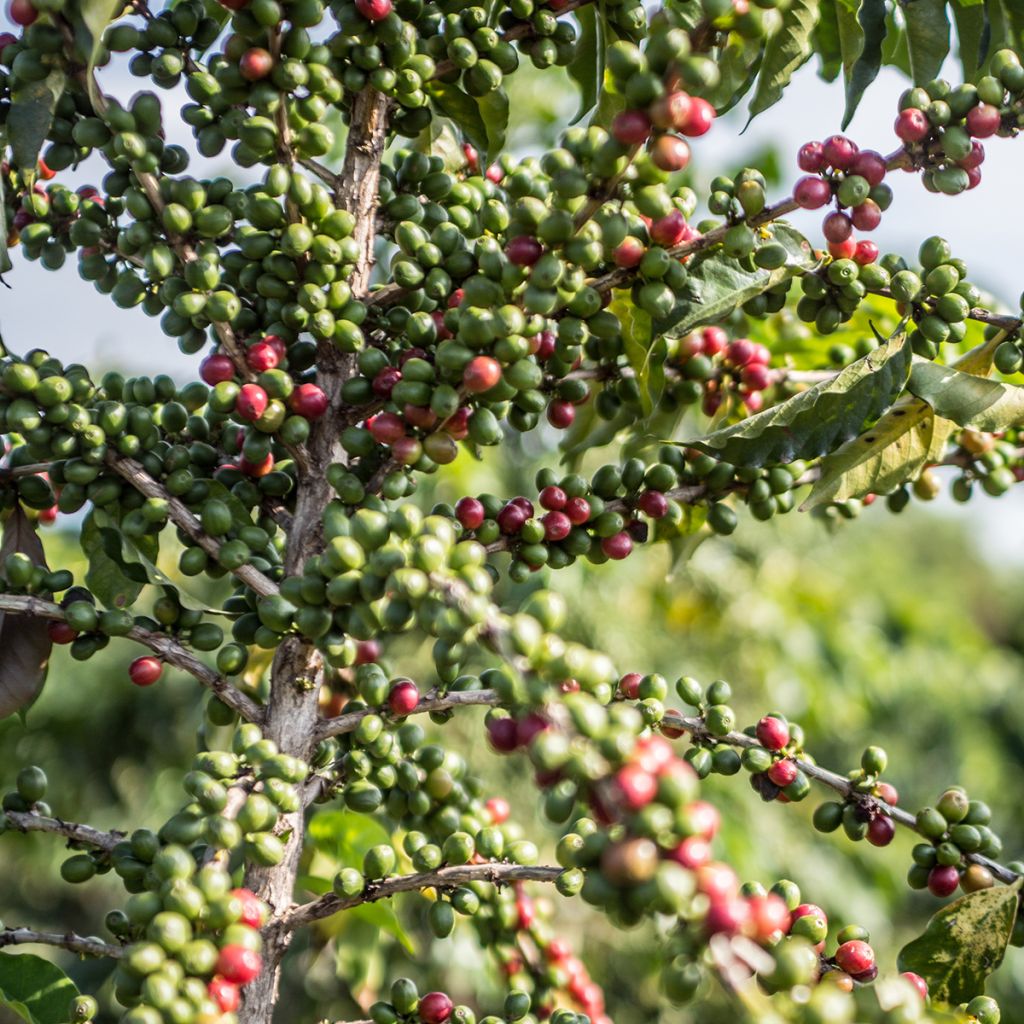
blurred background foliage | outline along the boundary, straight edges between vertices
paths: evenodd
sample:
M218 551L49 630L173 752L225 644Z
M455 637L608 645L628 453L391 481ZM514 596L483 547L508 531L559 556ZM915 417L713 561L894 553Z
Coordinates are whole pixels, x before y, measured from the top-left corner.
M879 502L854 522L831 527L796 513L765 524L744 515L733 537L711 539L677 565L665 545L642 548L624 563L576 564L549 580L570 604L568 637L608 650L620 669L729 680L743 725L776 708L804 726L811 754L830 769L849 771L869 742L885 746L901 805L915 810L955 782L991 804L1008 860L1024 854L1021 779L1024 768L1024 598L1016 566L984 559L976 528L915 503L895 518ZM132 645L116 642L84 665L58 648L44 694L26 717L0 722L0 787L10 788L20 765L45 765L55 815L107 828L132 828L161 822L184 801L180 780L202 736L205 695L190 678L168 671L156 688L137 690L126 679ZM703 791L722 811L723 827L715 849L745 879L792 878L829 913L833 931L853 921L869 928L884 969L894 970L897 949L921 930L938 902L906 888L912 838L902 831L886 850L814 833L810 813L827 794L818 790L802 805L763 804L741 775L707 780ZM482 1014L500 1009L504 983L464 919L448 940L433 940L426 926L427 896L410 895L333 918L298 938L283 981L280 1021L356 1020L389 981L405 973L425 990L441 987ZM658 936L652 925L618 933L579 901L566 901L535 886L532 891L605 989L615 1024L734 1021L736 1010L713 995L691 1010L660 1007L657 994ZM51 836L37 834L0 841L0 918L7 924L101 933L104 914L124 899L113 875L76 887L59 881L64 852ZM435 479L423 501L453 501L465 493L532 494L535 469L558 464L551 433L516 436L479 465L467 452ZM497 759L485 747L482 712L468 708L432 736L461 751L490 794L505 796L550 863L558 830L543 820L522 759ZM526 71L512 79L512 148L519 153L542 152L576 111L576 90L553 70L542 77ZM328 806L314 808L303 900L343 863L356 864L387 822L356 818ZM1007 1024L1024 1023L1024 953L1012 947L992 986ZM49 563L85 575L73 519L46 533ZM727 166L700 166L700 183L749 163L775 175L779 160L760 143L739 141ZM385 654L392 668L430 686L428 649L403 642ZM109 995L105 965L54 953L83 989ZM834 337L808 350L805 335L772 336L772 348L818 364ZM511 608L547 580L537 577L520 586L505 584L502 599ZM978 494L970 506L981 523L992 500ZM160 567L176 578L174 552L165 552Z

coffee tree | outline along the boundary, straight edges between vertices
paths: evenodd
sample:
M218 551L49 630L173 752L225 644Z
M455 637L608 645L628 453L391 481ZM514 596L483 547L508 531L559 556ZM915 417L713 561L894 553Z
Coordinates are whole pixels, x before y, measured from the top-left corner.
M4 760L3 843L35 830L69 845L57 886L115 872L126 893L91 937L45 922L6 923L0 948L35 943L115 962L110 1006L125 1024L259 1024L292 1016L278 1001L281 970L297 931L369 903L429 892L429 928L442 940L463 916L509 980L503 1003L469 1007L399 976L367 1013L375 1024L611 1021L617 1011L533 896L544 885L622 926L657 923L665 1000L698 1003L716 985L755 1021L999 1021L1000 1007L983 990L1010 943L1024 944L1019 862L1006 862L986 804L953 785L920 810L902 808L879 746L843 775L815 763L812 737L778 711L739 723L728 682L650 674L641 651L601 652L575 641L559 594L535 587L520 607L501 607L502 577L521 584L584 559L600 564L661 541L682 558L697 542L803 506L828 523L883 497L892 513L939 490L933 466L954 466L953 497L1005 493L1023 472L1020 316L992 309L944 238L926 237L913 257L880 253L868 236L891 206L890 175L914 173L925 188L952 196L981 184L985 138L1016 136L1024 111L1016 4L886 0L669 0L655 12L637 0L480 0L181 0L156 11L143 0L11 0L0 48L1 269L16 279L7 248L56 271L74 256L80 274L122 309L140 306L196 364L197 381L91 373L36 348L1 359L0 715L25 714L42 688L53 643L82 662L110 644L124 650L126 682L149 688L173 665L210 692L198 752L181 770L181 808L172 817L101 832L47 801L45 768ZM814 896L785 879L740 880L714 849L719 812L699 794L708 774L745 775L764 801L798 802L826 789L813 825L885 848L899 826L919 834L906 881L948 902L910 946L875 952L863 927L832 928ZM695 192L687 168L719 114L745 99L752 117L781 99L796 68L814 57L825 79L844 81L848 121L884 59L909 74L886 154L839 134L801 147L793 195L771 200L763 172L748 166ZM453 505L416 501L442 467L529 432L550 455L530 495L465 494ZM505 151L509 79L525 64L578 85L580 114L544 156L519 160ZM1 1002L31 1024L91 1021L100 1006L48 961L22 951L0 953ZM533 839L472 772L483 748L454 750L443 725L482 705L490 753L519 759L553 834ZM381 840L339 869L329 891L311 895L298 876L311 828L334 808L375 824ZM83 579L48 564L36 525L72 515L89 568ZM430 639L431 678L403 675L403 633ZM195 600L184 580L203 576L231 584L221 608ZM823 211L821 233L809 239L783 218L798 209ZM109 69L122 65L147 85L132 96L112 94ZM940 79L955 22L963 83ZM169 117L192 129L191 151L165 138ZM225 153L238 174L212 177L198 168Z

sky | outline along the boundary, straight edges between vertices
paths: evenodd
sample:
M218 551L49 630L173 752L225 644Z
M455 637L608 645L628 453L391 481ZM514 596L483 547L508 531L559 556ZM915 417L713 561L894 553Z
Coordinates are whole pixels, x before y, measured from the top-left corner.
M196 357L184 357L161 331L158 322L137 309L122 311L78 277L73 259L56 274L14 255L15 270L6 276L10 289L0 288L0 331L13 352L42 346L65 360L103 368L116 364L127 374L167 372L182 381L195 375ZM988 139L981 186L954 198L926 192L917 175L895 172L887 178L896 198L872 236L883 252L896 251L912 259L922 238L940 232L950 241L954 254L967 261L972 281L1016 311L1024 280L1024 203L1010 198L1021 193L1021 142L1010 139ZM746 116L741 106L693 143L693 164L714 173L737 171L747 155L774 144L779 152L786 192L799 175L794 156L802 143L838 132L845 102L841 85L821 82L810 64L797 73L783 100L756 118L739 138ZM898 99L908 82L898 72L884 67L866 94L846 134L862 147L890 153L897 141L892 130ZM993 558L1024 561L1024 532L1014 528L1024 497L1012 494L997 501L982 497L971 500L971 510L994 528L981 531L981 544ZM102 71L102 88L124 100L141 86L120 67ZM821 244L820 213L799 211L791 219L816 244ZM165 100L165 127L169 141L189 145L191 131L168 114L175 106ZM75 177L61 176L72 184L95 180L104 172L95 158ZM224 173L230 169L223 159L192 164L191 173ZM942 498L936 505L953 516L967 515L964 508ZM957 81L956 68L949 67L948 78Z

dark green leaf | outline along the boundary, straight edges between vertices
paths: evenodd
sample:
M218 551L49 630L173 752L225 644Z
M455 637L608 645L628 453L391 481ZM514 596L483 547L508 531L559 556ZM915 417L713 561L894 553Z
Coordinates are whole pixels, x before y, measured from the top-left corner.
M456 86L440 82L434 82L429 87L429 91L439 112L452 120L463 133L467 140L482 154L488 151L488 131L483 119L478 102Z
M0 720L17 712L24 713L39 695L45 683L52 644L45 619L0 611ZM20 553L27 555L35 565L46 565L43 547L33 524L19 505L15 506L6 519L0 541L0 565L9 554Z
M938 416L946 418L963 427L971 427L984 432L1001 431L1024 423L1024 387L982 377L923 359L915 359L908 383L908 390L917 397L926 401Z
M822 0L820 10L820 18L812 34L812 45L820 60L819 75L826 82L834 82L842 67L842 53L836 0Z
M0 953L0 1004L10 1008L29 1024L60 1024L68 1019L68 1009L71 1002L79 993L75 985L56 965L35 955Z
M785 222L775 222L771 227L773 240L785 246L789 254L787 264L774 271L743 269L735 259L723 255L720 251L712 249L698 255L691 264L686 296L681 296L671 314L654 325L655 333L671 332L672 336L682 336L701 324L716 322L743 303L815 264L811 246L801 234Z
M910 366L911 351L902 327L888 342L842 370L836 377L818 384L773 407L703 438L683 443L736 465L756 467L818 457L832 451L859 432L866 421L874 419L890 406L904 386Z
M706 97L721 115L732 109L749 91L761 68L765 50L763 41L750 41L734 32L728 35L725 45L718 49L716 61L719 71L719 82Z
M988 20L984 5L977 3L967 3L962 0L952 0L952 8L957 30L958 50L965 81L973 81L986 57L984 45Z
M52 70L43 81L25 83L12 93L12 101L7 120L7 127L15 166L30 177L34 176L40 152L52 125L56 103L64 91L66 76L62 70Z
M903 7L911 72L915 84L922 85L934 79L939 73L950 47L950 26L946 11L946 0L907 0Z
M604 76L605 49L604 36L605 17L596 4L590 4L580 8L575 12L580 26L575 57L567 68L569 75L580 88L580 105L572 124L577 123L595 107Z
M655 398L652 394L651 377L652 353L655 349L651 316L636 306L626 298L619 298L611 304L610 309L618 318L622 326L622 332L625 354L639 387L641 406L645 417L651 414Z
M902 949L898 958L898 970L918 973L927 980L930 999L957 1005L984 993L986 979L1001 963L1011 935L1017 912L1021 883L1019 879L1011 885L994 887L969 894L941 908L930 920L923 934Z
M71 5L68 9L78 48L87 61L86 74L90 98L96 107L95 83L93 74L100 51L105 30L124 8L124 0L78 0L78 3Z
M896 5L886 13L886 32L882 48L882 64L895 67L911 78L911 71L906 33L902 21L896 18Z
M768 39L755 93L748 108L751 118L770 107L780 99L794 72L806 62L812 54L811 33L819 18L819 0L791 0L783 11L780 27Z
M101 604L110 609L130 607L137 599L146 581L130 577L122 567L123 559L120 554L120 546L116 545L117 558L108 553L104 538L104 533L117 534L111 527L113 522L107 514L94 509L84 519L80 535L80 544L88 562L85 583Z
M846 104L842 124L843 130L848 126L854 115L866 88L875 80L882 62L882 46L887 34L887 12L885 0L864 0L854 20L847 10L839 10L839 23L842 42L844 66L846 70Z
M478 102L480 115L485 126L486 142L482 150L487 153L487 161L491 162L497 158L504 149L509 119L510 106L508 96L504 89L498 89L479 98Z

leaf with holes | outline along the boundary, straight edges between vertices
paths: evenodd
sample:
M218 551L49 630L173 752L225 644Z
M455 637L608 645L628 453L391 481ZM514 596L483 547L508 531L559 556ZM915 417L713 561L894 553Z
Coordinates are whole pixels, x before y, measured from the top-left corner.
M743 466L760 466L818 457L831 451L858 433L866 421L874 419L890 406L903 389L910 368L911 350L902 327L886 343L844 369L836 376L736 424L690 442L681 442L684 446L695 447L724 461Z
M960 1004L984 993L986 980L1001 963L1011 936L1017 912L1022 879L1010 885L995 887L971 893L941 908L930 920L923 934L902 949L898 957L898 970L918 973L927 981L930 999L943 1003Z
M7 119L7 127L14 165L30 178L34 178L41 149L52 126L56 105L65 88L66 76L62 70L52 70L44 80L23 84L13 91Z
M52 646L46 621L36 617L0 611L0 720L16 713L24 713L40 694L45 683ZM29 557L34 565L46 567L44 550L34 525L18 504L6 518L0 543L0 566L9 554L20 553Z
M887 34L887 10L885 0L863 0L855 18L849 11L840 10L838 16L846 79L846 104L841 128L846 129L853 117L867 87L874 81L881 67L883 56L882 46Z
M936 78L950 49L950 26L946 11L946 0L909 0L901 6L905 21L909 60L913 79L916 85L922 85Z
M779 221L770 226L771 240L782 244L787 250L787 263L775 270L746 270L735 260L714 249L708 250L694 257L690 265L685 297L681 297L668 317L654 323L654 331L659 334L666 333L673 337L685 335L699 325L718 322L735 308L801 272L813 268L817 262L807 239L787 223Z
M780 25L768 40L755 92L748 109L751 118L769 108L781 98L793 75L813 54L811 34L818 20L820 10L818 0L790 0L789 4L784 8Z
M79 993L77 987L59 967L35 955L0 953L0 1007L7 1007L28 1024L60 1024L68 1019L68 1005Z
M915 359L908 383L908 390L917 397L926 401L937 415L951 420L962 427L971 427L984 432L1001 431L1024 423L1024 387L971 374L923 359Z

